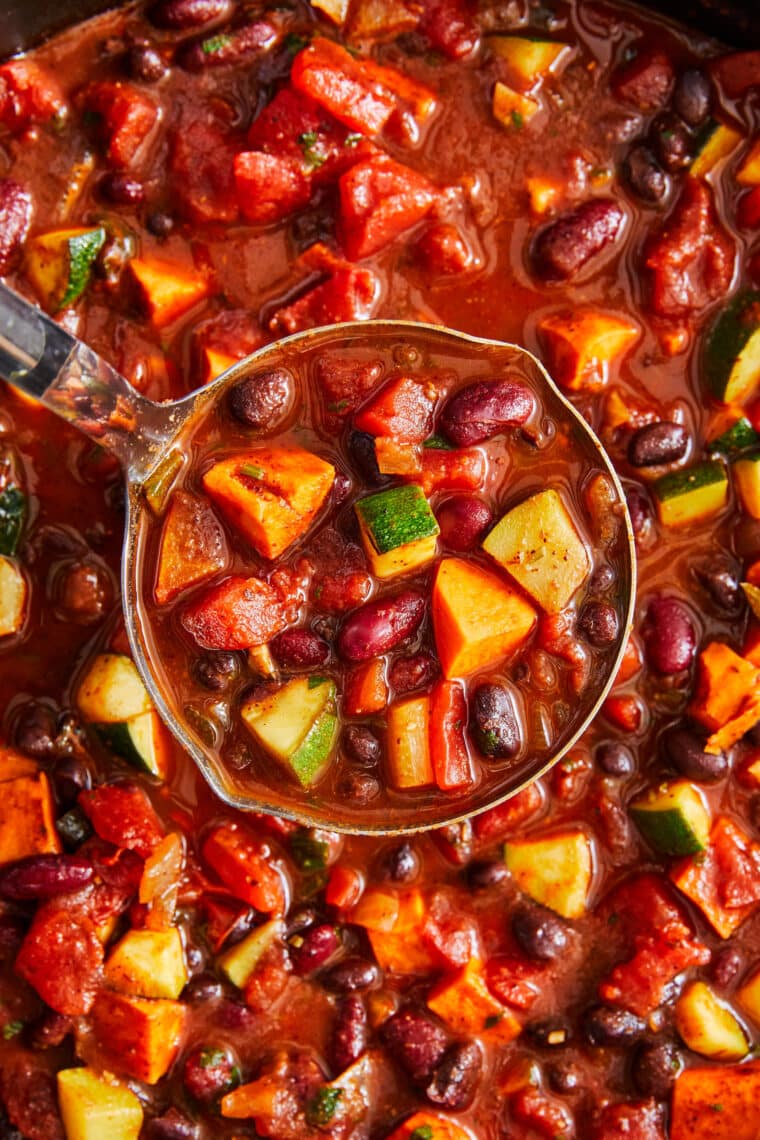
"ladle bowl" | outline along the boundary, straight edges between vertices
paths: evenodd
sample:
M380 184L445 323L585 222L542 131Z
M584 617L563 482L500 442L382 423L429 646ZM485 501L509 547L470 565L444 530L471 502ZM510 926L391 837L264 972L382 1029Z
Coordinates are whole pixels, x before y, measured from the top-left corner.
M125 474L127 508L121 579L125 624L135 663L162 719L221 800L238 809L277 814L313 826L354 833L396 834L443 826L501 803L537 779L568 753L592 722L613 685L630 631L635 603L635 546L623 490L603 446L584 418L558 389L539 361L523 348L420 323L388 320L346 323L300 332L269 345L234 365L206 387L174 402L159 405L146 399L101 357L5 285L0 284L0 376L88 435L117 457ZM163 473L180 470L193 430L232 386L251 373L282 366L293 369L300 357L315 349L371 342L385 345L411 343L421 335L443 355L476 354L490 367L503 366L521 371L531 388L539 393L546 413L569 424L590 465L607 476L613 497L613 533L605 538L617 571L615 587L619 621L618 640L579 698L558 747L549 755L529 756L516 768L505 768L503 776L462 799L439 792L373 809L371 804L360 808L332 801L316 788L304 789L275 768L268 782L255 782L232 766L192 728L173 699L142 611L146 575L154 574L144 557L148 505L146 492Z

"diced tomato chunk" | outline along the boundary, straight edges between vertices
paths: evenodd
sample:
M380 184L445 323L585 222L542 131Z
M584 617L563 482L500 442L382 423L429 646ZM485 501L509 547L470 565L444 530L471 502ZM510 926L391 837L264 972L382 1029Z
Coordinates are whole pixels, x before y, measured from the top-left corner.
M741 197L737 205L737 220L742 227L749 229L755 229L760 228L760 185L754 187Z
M145 792L135 784L105 784L80 794L78 802L90 821L97 835L118 847L134 850L143 858L147 857L164 836L164 829Z
M380 132L397 107L392 93L368 75L363 61L356 59L340 45L323 38L318 38L294 58L291 73L291 81L297 90L314 99L342 123L351 129L372 136Z
M534 963L515 956L499 955L487 961L485 970L488 989L504 1004L523 1011L529 1009L539 995L541 984L540 980L544 969Z
M538 812L543 804L543 796L537 784L531 784L526 788L512 796L503 803L474 817L473 826L476 838L481 841L493 841L502 839L520 824Z
M449 223L440 222L430 226L424 232L417 245L418 252L427 269L433 273L451 275L467 271L473 266L475 260L473 254L459 230Z
M64 1015L79 1016L89 1012L101 982L104 953L93 922L88 918L52 902L40 907L24 940L15 963L15 971L29 983L52 1009Z
M638 940L638 946L632 958L614 968L608 978L600 984L599 992L603 1001L630 1010L643 1018L648 1016L665 1001L667 987L682 971L693 966L705 965L711 958L709 949L703 944L690 938L681 938L673 942L666 936L653 935Z
M186 606L181 619L184 627L203 648L232 650L248 648L266 643L288 623L285 608L278 592L268 583L258 578L231 577L202 594L200 598Z
M474 491L482 488L486 475L486 464L484 454L477 449L448 451L432 448L424 448L422 456L422 475L413 479L420 482L427 497L438 491Z
M733 99L738 99L753 87L760 87L760 50L721 54L710 62L711 73L724 94Z
M433 46L451 59L460 59L474 52L479 42L478 28L475 19L475 5L468 0L427 0L423 9L421 29Z
M142 144L158 120L158 110L155 104L144 92L130 84L119 81L113 82L102 81L89 84L80 95L80 101L85 113L93 119L94 132L103 144L109 161L116 167L127 167L134 159Z
M605 716L615 725L627 732L636 732L640 728L643 714L641 706L635 695L610 695L603 703L602 710Z
M436 201L438 191L424 176L384 155L378 155L358 163L340 177L339 184L339 225L343 246L349 258L357 260L378 252L425 217Z
M286 906L286 893L282 875L271 860L271 852L266 844L257 843L241 828L233 824L223 824L214 828L207 836L203 844L203 855L229 889L237 896L263 913L283 914Z
M355 320L367 320L373 316L380 298L380 284L376 275L368 269L349 267L336 269L326 280L309 290L291 304L275 313L268 324L272 332L289 333L329 324Z
M328 415L343 418L353 412L366 394L376 385L383 373L382 362L359 359L344 359L320 358L316 363L316 374L319 387L323 395L325 407Z
M234 172L234 162L237 149L233 139L212 120L195 118L181 123L174 137L170 165L173 192L183 216L191 222L233 222L238 216L238 204Z
M14 133L19 133L31 125L47 121L64 110L65 102L57 82L51 75L29 59L10 60L0 67L0 122Z
M619 66L612 74L610 84L612 90L616 97L635 106L642 111L653 111L664 105L667 101L674 82L674 67L668 56L657 47L644 47L630 60Z
M458 681L440 681L431 694L429 739L435 777L438 787L445 791L458 790L474 786L475 774L472 760L468 752L465 736L465 727L467 720L467 703L463 687Z
M439 892L430 899L426 910L422 932L422 937L426 946L442 959L443 963L452 968L463 967L480 955L480 939L478 929L474 918L461 912L447 896Z
M603 1108L593 1127L593 1140L665 1140L666 1136L661 1108L653 1100L643 1102L610 1104Z
M294 159L253 151L237 154L234 160L234 174L238 204L245 219L252 223L271 223L279 221L308 204L311 194L311 185L299 162Z
M549 1096L537 1088L529 1086L513 1094L510 1101L511 1111L517 1121L527 1125L539 1135L549 1140L557 1140L562 1137L570 1137L574 1132L572 1113L558 1100Z
M431 395L420 382L405 376L387 382L370 401L355 417L355 427L372 435L391 438L404 443L414 443L423 441L432 431L435 403Z
M718 870L718 885L720 900L725 907L732 909L760 902L760 844L752 841L726 818L721 828L715 828L711 836L711 845Z
M364 570L347 570L325 575L318 580L318 597L315 592L314 598L319 610L329 613L339 614L355 608L368 599L372 586L372 580Z

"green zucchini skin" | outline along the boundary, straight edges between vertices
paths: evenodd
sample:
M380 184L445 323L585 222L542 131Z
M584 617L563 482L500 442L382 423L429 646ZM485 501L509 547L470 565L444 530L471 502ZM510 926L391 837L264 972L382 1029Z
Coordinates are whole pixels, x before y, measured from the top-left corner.
M760 374L760 290L745 290L736 295L719 316L707 339L704 358L704 372L707 385L711 394L725 403L742 403L753 389ZM735 376L739 359L745 351L749 353L748 362L742 368L742 377Z
M438 524L421 487L416 484L407 484L371 495L356 503L356 511L378 553L383 554L427 537L437 536L440 532Z

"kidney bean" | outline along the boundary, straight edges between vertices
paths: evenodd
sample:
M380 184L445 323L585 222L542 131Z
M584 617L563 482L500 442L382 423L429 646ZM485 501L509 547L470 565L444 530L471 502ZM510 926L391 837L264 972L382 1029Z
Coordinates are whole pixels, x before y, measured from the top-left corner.
M147 43L140 43L132 46L127 59L128 72L133 79L146 83L156 83L168 73L168 67L162 56L156 48Z
M740 972L744 964L743 957L739 950L734 947L724 947L715 953L710 966L710 970L713 981L720 988L727 988Z
M651 150L643 145L637 145L630 150L624 162L623 171L626 181L635 194L644 201L655 204L663 200L669 192L670 180L660 166Z
M234 653L222 651L209 651L194 662L193 673L197 681L205 688L211 691L217 692L228 688L236 676L238 669L238 660Z
M176 1107L171 1107L167 1112L160 1116L153 1118L146 1124L148 1140L197 1140L200 1135L200 1124L192 1120Z
M368 773L362 772L349 772L340 782L337 790L340 797L354 806L364 806L376 797L380 791L379 781Z
M214 1002L223 996L223 987L216 977L209 973L201 973L191 979L183 991L183 997L192 1003L199 1004Z
M509 878L509 872L504 863L497 860L480 860L472 862L466 869L465 874L467 883L474 889L486 889L500 884Z
M388 679L397 696L427 686L436 675L438 667L434 658L428 653L423 651L408 657L397 658L392 663L389 670Z
M572 1027L566 1018L559 1016L554 1016L525 1026L525 1033L535 1045L541 1048L561 1048L570 1043L572 1036Z
M418 876L420 869L420 858L410 842L402 842L384 853L381 859L381 865L383 877L394 883L410 883Z
M323 985L332 992L340 994L361 993L373 988L380 981L380 974L378 966L369 960L356 955L347 957L328 969L320 978Z
M607 603L592 601L584 604L580 612L578 620L578 629L581 635L593 646L600 648L610 645L616 640L619 630L618 616L614 608Z
M322 639L307 629L288 629L275 636L270 643L270 648L275 659L280 666L287 669L301 669L323 665L330 657L330 646Z
M92 775L90 769L80 758L70 756L57 763L53 775L53 780L58 803L64 806L73 806L76 802L80 793L91 788L92 784Z
M48 1009L37 1018L29 1028L27 1039L30 1046L35 1049L42 1050L59 1047L72 1032L74 1027L74 1022L72 1018Z
M665 105L672 89L674 80L673 66L667 55L661 50L651 47L641 47L634 56L617 67L613 72L610 79L610 87L616 97L635 106L642 111L653 111Z
M622 229L624 218L622 210L614 200L607 198L594 198L582 203L573 211L563 215L538 233L532 248L532 260L535 270L540 277L548 281L565 281L574 277L611 242L617 238Z
M710 111L711 96L710 83L704 73L696 69L687 69L678 77L673 94L672 105L675 112L691 127L697 127L707 119Z
M291 373L285 369L277 368L247 377L233 386L228 397L230 411L234 418L243 424L260 432L270 432L280 425L292 408L295 396L294 379Z
M380 1034L388 1050L399 1065L414 1081L421 1082L429 1080L446 1052L447 1038L443 1029L422 1013L409 1006L400 1010L386 1021L381 1027Z
M666 731L662 739L667 758L680 775L690 780L705 781L712 781L720 779L727 774L729 766L725 753L709 754L703 750L704 739L694 731L682 726L675 726Z
M651 125L649 135L652 148L662 166L670 173L677 173L686 168L691 160L693 142L691 134L683 122L674 114L666 112L655 119Z
M365 661L388 652L414 634L423 620L426 606L424 596L416 590L407 589L392 597L382 598L369 602L347 617L338 635L337 648L343 658L352 662Z
M657 423L649 424L637 430L631 437L628 447L628 459L633 467L647 467L674 462L683 458L688 450L689 436L685 428L680 424L668 420Z
M677 1076L683 1068L683 1058L681 1053L672 1042L660 1041L642 1046L635 1056L632 1069L633 1082L642 1096L653 1097L661 1101L667 1099Z
M145 188L142 182L122 172L108 172L98 181L97 188L100 197L111 204L120 205L140 205L145 199Z
M650 504L643 491L634 487L627 487L624 492L634 534L637 539L643 537L649 528L652 520L652 513Z
M17 182L9 178L2 178L0 182L0 274L5 275L13 268L19 257L30 228L33 211L32 196Z
M664 675L677 673L690 667L696 652L696 632L689 613L685 606L675 597L661 595L651 600L642 629L642 635L647 663L657 672Z
M340 938L335 926L325 923L310 927L302 933L293 935L287 940L294 972L299 975L305 975L323 966L336 953L340 946Z
M4 914L0 913L0 962L9 961L15 959L26 932L28 923L21 915L8 913Z
M61 607L65 612L68 618L80 624L90 624L101 619L112 600L112 590L110 581L104 569L97 565L86 561L79 561L74 563L67 569L60 586L59 598Z
M359 997L352 995L344 999L340 1004L332 1031L328 1048L330 1061L336 1072L341 1072L359 1058L366 1048L368 1035L367 1014L364 1004Z
M237 1032L249 1033L254 1032L259 1025L258 1015L250 1008L241 1002L226 999L220 1002L215 1012L215 1025Z
M14 738L16 746L27 755L39 760L49 760L55 755L55 740L57 733L57 716L47 705L31 700L23 706L14 728Z
M361 764L371 765L376 763L380 760L382 753L381 743L370 729L360 725L348 725L343 731L341 739L343 749L350 758Z
M165 239L170 235L174 228L174 220L171 215L163 211L153 211L146 218L146 227L151 234L160 239Z
M632 774L634 767L633 757L629 749L619 741L605 741L598 746L595 753L595 758L601 769L608 775L621 778Z
M183 1070L183 1083L189 1095L199 1103L210 1105L238 1082L235 1071L237 1066L227 1047L203 1045L196 1048L186 1058Z
M466 447L485 442L506 429L524 424L534 412L536 405L534 394L522 383L504 378L470 384L456 392L444 405L439 422L440 431L457 447Z
M374 437L367 433L359 431L352 431L348 441L348 449L354 464L359 474L366 484L373 486L378 486L388 482L390 478L380 473L377 461Z
M612 143L621 143L632 142L641 134L642 116L634 112L625 112L619 111L609 113L598 118L597 125L602 132L605 140Z
M451 1046L435 1069L430 1081L425 1089L426 1098L433 1104L454 1112L466 1110L472 1104L481 1078L483 1066L483 1057L480 1047L474 1042L463 1042Z
M277 42L279 35L273 24L265 20L258 20L226 35L210 37L188 45L180 50L177 58L180 65L187 70L196 73L215 68L243 62L267 51Z
M215 22L227 20L233 13L235 5L233 0L161 0L153 5L148 14L150 20L155 26L169 30L185 31Z
M585 1013L583 1020L583 1030L586 1040L593 1046L629 1046L640 1040L646 1029L644 1021L627 1010L600 1005L592 1008Z
M549 909L538 904L524 903L517 907L512 916L512 932L522 951L533 960L541 962L550 962L558 960L565 952L569 945L569 933L566 924Z
M486 756L497 758L512 758L518 753L521 745L521 728L511 693L505 686L491 682L483 682L477 686L471 698L471 710L473 722L473 734L478 748Z
M441 532L441 541L451 549L461 553L473 550L479 545L481 539L493 521L493 513L488 505L475 495L455 495L444 501L438 509L436 516Z
M78 891L93 880L93 866L87 859L76 855L58 855L52 854L31 856L6 866L0 872L0 897L12 901L49 899Z
M728 614L736 614L742 609L745 603L745 597L740 585L739 574L730 566L720 561L715 563L695 568L695 576L708 593L717 608Z

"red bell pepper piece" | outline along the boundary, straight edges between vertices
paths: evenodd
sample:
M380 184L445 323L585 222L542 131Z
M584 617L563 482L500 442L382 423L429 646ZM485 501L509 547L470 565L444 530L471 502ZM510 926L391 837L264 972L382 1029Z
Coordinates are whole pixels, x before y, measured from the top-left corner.
M480 841L489 842L502 839L520 824L538 812L544 801L543 793L535 783L512 796L503 803L474 817L473 826L476 838Z
M705 965L712 955L706 946L693 939L684 937L672 940L665 935L651 935L638 940L638 947L632 958L614 968L608 978L600 984L599 992L603 1001L629 1010L645 1018L660 1006L665 999L667 987L682 971L692 966Z
M478 28L475 20L474 5L468 0L425 0L420 28L427 37L433 47L452 59L460 59L474 52L479 42Z
M63 1015L80 1016L89 1012L101 983L104 952L93 921L55 901L40 907L23 942L15 963L15 971L29 983L52 1009Z
M425 439L432 431L435 402L420 382L405 376L387 382L362 410L355 416L355 426L360 430L376 436L388 437L403 443L418 443Z
M229 889L239 898L264 913L283 914L286 908L286 893L281 872L271 863L271 853L267 845L255 842L245 831L233 824L223 824L216 827L207 835L202 848L204 857Z
M268 583L258 578L232 577L205 592L199 599L186 607L182 616L182 625L203 648L232 650L248 648L266 643L287 625L285 608L278 592Z
M422 175L385 155L377 155L358 163L342 175L339 181L339 227L342 243L348 257L353 260L365 258L382 249L419 222L428 214L435 202L438 194L437 188Z
M136 851L143 858L147 857L165 834L161 823L144 791L135 784L106 784L80 794L78 803L87 816L98 836L118 847Z
M459 790L473 786L475 781L475 769L467 748L464 731L467 719L467 703L463 687L458 681L442 681L432 690L429 731L430 749L436 782L443 791Z
M105 147L108 160L116 167L127 167L132 162L145 139L158 120L158 109L151 99L142 91L128 83L103 81L89 84L81 94L80 101L85 113L94 118L95 132Z
M308 204L311 194L311 185L298 160L252 151L238 154L234 160L234 175L238 204L245 219L252 223L261 224L279 221Z
M456 450L450 451L433 448L424 448L422 456L422 472L419 480L427 496L439 491L474 491L482 488L486 475L486 462L483 453L478 450Z
M330 40L318 38L294 58L290 79L298 91L314 99L337 119L352 130L371 136L380 132L396 108L396 101L391 91L372 78L363 60L356 59L342 47Z

